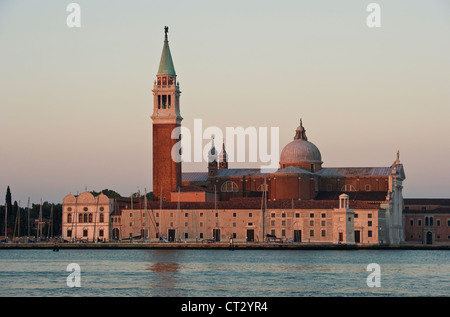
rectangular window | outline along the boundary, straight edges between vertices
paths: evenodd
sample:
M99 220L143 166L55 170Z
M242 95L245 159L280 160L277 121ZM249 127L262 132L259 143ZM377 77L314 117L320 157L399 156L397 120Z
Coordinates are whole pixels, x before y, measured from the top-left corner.
M286 226L286 221L284 220L282 220L282 226Z
M321 226L325 226L326 224L326 222L325 221L321 221Z
M310 230L310 237L313 237L314 235L314 230Z
M203 235L202 231L199 235L199 236L202 240L203 237Z
M423 220L419 219L417 220L417 224L419 227L422 226L422 221Z
M286 232L284 228L282 231L282 236L285 237L286 236Z
M248 216L251 217L252 217L252 213L250 211Z
M200 222L200 227L203 227L203 222Z
M358 214L356 212L354 215L354 218L358 218Z
M87 237L88 235L88 230L84 229L86 230L83 230L83 237Z
M322 218L326 218L326 213L322 213L321 216Z
M314 221L312 220L310 220L310 224L308 225L313 226L314 226Z
M275 226L275 220L271 220L271 226Z
M104 236L104 230L99 230L99 236L102 237Z
M275 217L275 213L271 213L271 217L274 218Z
M253 223L248 223L248 226L253 226Z
M321 236L324 237L326 236L326 231L325 230L321 230Z
M185 239L188 239L188 233L185 233Z
M236 227L236 223L234 221L233 226L234 227Z
M282 216L284 219L286 216L286 215L283 211Z
M372 218L372 214L370 212L368 215L368 218Z
M297 218L299 218L300 217L300 213L296 213L295 216Z
M185 217L188 217L188 213L185 213Z
M67 237L72 237L72 230L67 230Z
M234 240L237 236L236 233L233 233L233 238Z
M372 225L372 221L368 221L368 226L371 227Z
M368 237L372 237L372 230L368 230Z
M411 218L410 221L410 226L414 226L414 219Z
M203 217L203 212L201 212L200 215L200 217Z
M437 219L436 221L436 225L439 226L441 225L441 223L440 219Z
M185 227L188 227L188 222L185 222Z
M233 214L233 217L236 217L237 215L235 211Z
M314 213L310 213L310 218L314 218Z

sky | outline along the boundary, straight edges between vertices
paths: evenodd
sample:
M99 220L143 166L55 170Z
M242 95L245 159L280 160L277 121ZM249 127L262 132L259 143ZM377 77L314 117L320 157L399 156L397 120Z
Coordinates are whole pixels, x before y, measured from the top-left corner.
M301 117L309 140L320 149L324 167L368 167L391 166L398 150L406 173L402 196L409 198L450 198L450 147L447 130L450 106L450 1L410 0L396 1L328 0L229 1L201 0L145 1L103 0L64 1L60 0L0 0L0 204L4 204L7 185L11 188L12 198L25 206L28 196L34 204L40 200L58 203L69 193L75 194L87 190L113 189L125 197L136 191L152 191L152 88L158 68L164 39L164 26L169 26L169 43L181 91L180 107L184 126L193 130L194 119L202 119L203 127L279 127L279 151L291 140ZM74 1L80 5L81 27L68 28L66 6ZM370 13L366 9L370 2L379 3L381 27L369 28L365 21ZM207 163L183 163L183 171L206 171ZM229 167L260 166L254 163L235 163Z

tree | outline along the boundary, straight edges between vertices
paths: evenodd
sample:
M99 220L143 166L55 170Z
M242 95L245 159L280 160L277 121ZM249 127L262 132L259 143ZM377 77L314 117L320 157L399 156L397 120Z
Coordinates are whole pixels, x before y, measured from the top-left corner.
M105 195L109 198L114 198L121 197L121 195L115 191L113 190L105 189L99 192L93 191L91 191L89 192L95 196L99 195L101 193Z
M8 216L9 218L12 212L12 198L10 188L8 185L5 200L7 207Z

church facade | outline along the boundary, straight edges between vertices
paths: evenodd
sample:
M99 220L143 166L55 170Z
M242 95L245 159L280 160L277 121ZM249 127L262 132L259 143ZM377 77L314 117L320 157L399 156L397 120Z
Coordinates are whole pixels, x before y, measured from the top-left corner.
M180 89L168 42L168 29L166 28L160 64L153 87L153 113L151 117L153 125L153 201L140 204L140 208L136 208L136 203L114 209L114 214L109 216L108 239L127 239L139 237L153 242L158 240L196 242L204 240L246 242L278 240L302 243L352 243L372 244L385 243L397 244L404 241L403 221L402 217L403 201L402 191L405 173L398 154L394 163L380 167L324 167L320 151L308 138L302 120L294 131L292 140L286 144L281 152L278 171L263 174L259 168L237 169L229 167L225 144L219 152L212 144L209 162L205 163L205 171L183 173L179 150L173 151L182 136L172 138L174 131L181 126ZM69 205L63 203L63 212Z

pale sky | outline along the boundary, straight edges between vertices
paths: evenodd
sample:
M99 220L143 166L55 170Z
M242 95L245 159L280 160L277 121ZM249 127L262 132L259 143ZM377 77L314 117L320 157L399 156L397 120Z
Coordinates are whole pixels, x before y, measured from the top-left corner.
M11 187L13 199L25 206L28 196L35 204L41 199L60 203L65 195L90 190L113 189L126 196L138 190L152 191L152 86L158 69L164 36L164 26L169 26L169 44L182 93L180 106L184 127L193 128L193 119L202 119L204 127L280 127L280 149L292 140L301 117L308 137L321 151L324 167L391 166L398 150L405 169L404 197L450 197L450 144L447 130L450 108L450 1L386 1L336 0L218 1L205 0L139 1L100 0L78 1L46 0L0 0L0 204L4 204L7 185ZM366 5L376 1L381 7L381 28L368 28ZM68 28L66 7L72 1L81 6L81 28ZM207 164L185 164L183 171L206 171Z

